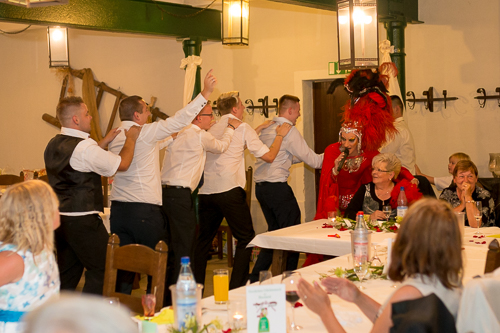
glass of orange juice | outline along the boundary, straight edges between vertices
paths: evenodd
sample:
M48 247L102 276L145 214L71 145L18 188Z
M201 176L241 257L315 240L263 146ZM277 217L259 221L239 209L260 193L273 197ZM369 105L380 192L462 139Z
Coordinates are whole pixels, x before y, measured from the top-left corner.
M223 304L227 303L228 299L229 281L229 273L227 269L217 269L213 271L214 300L216 304Z

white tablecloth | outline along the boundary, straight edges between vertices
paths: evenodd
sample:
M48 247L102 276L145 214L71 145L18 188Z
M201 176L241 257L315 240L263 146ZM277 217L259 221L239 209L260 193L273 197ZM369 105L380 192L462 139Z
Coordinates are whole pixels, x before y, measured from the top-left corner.
M290 232L286 241L282 240L274 235L268 238L264 237L256 238L251 242L255 245L274 244L265 242L273 240L278 243L271 248L282 248L280 249L314 252L312 248L324 254L337 254L341 251L350 252L350 237L335 239L320 240L326 234L336 233L334 229L315 228L325 222L318 221L292 227L299 231L292 237ZM488 246L493 238L489 237L481 238L488 243L477 245L469 241L476 229L465 228L464 253L464 284L475 276L483 274ZM367 332L371 330L372 324L370 320L362 314L360 310L354 304L346 302L333 295L330 298L334 312L347 332ZM310 282L319 280L319 273L324 273L337 267L348 267L348 254L343 256L303 268L298 270L304 279ZM326 331L319 317L305 307L295 308L296 323L304 327L302 333L314 333ZM380 303L384 302L395 290L391 281L377 279L362 282L366 288L365 293ZM224 305L215 305L213 297L209 297L202 300L202 307L207 309L203 317L204 324L217 317L223 323L227 322L227 312ZM243 287L230 291L229 300L244 299L246 291ZM500 228L482 228L481 231L488 235L500 234ZM387 253L385 248L380 248L379 254L384 262ZM380 233L376 240L391 237L392 234ZM272 283L280 283L281 276L275 276ZM324 246L307 244L312 240ZM295 242L301 234L304 242ZM341 250L336 250L330 241L334 241L335 246L339 246ZM291 310L287 304L289 317Z
M250 242L249 247L256 246L266 248L301 252L327 255L340 256L351 253L351 236L349 231L339 231L334 228L322 228L323 224L327 222L327 219L322 219L274 231L263 233L258 235ZM372 244L384 244L386 239L396 237L396 233L382 232L372 232ZM470 241L475 230L466 226L465 231L464 246L474 246L487 247L487 245L477 245ZM488 228L481 228L481 231L487 235L500 234L500 228L496 227L490 227ZM341 238L327 237L334 234L338 234ZM482 238L489 243L492 239L491 237Z

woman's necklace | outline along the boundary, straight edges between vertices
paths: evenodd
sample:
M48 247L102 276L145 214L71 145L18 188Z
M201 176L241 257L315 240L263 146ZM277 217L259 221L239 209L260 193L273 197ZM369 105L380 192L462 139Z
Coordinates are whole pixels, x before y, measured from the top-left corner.
M388 190L379 189L376 187L375 186L375 191L378 198L385 197L386 197L388 194L390 198L390 193L394 187L394 184L392 183ZM384 201L386 200L385 198Z

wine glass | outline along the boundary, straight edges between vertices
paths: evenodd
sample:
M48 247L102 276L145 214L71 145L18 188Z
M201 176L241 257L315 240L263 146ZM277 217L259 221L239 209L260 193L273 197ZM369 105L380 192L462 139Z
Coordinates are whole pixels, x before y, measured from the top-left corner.
M265 284L272 284L272 275L270 271L260 271L259 274L259 283L260 285Z
M299 330L303 328L295 323L294 310L294 305L299 299L297 292L297 286L298 282L301 277L300 273L292 271L285 271L282 275L281 283L285 285L286 297L286 301L291 304L292 310L292 320L290 326L290 330Z
M478 236L482 236L483 235L480 231L480 229L482 222L482 202L478 201L476 201L476 209L474 212L474 216L476 220L477 224L477 230L474 235Z
M383 205L382 211L384 214L386 218L386 222L390 221L389 220L389 218L392 212L392 207L389 205L385 205L384 207Z
M359 289L362 290L366 289L366 288L362 286L362 281L368 272L369 264L369 263L364 255L360 257L355 257L354 260L354 272L357 276L360 282Z
M374 250L374 254L371 260L371 265L374 266L382 266L382 263L380 259L377 254L377 246L376 244L372 244L373 250Z

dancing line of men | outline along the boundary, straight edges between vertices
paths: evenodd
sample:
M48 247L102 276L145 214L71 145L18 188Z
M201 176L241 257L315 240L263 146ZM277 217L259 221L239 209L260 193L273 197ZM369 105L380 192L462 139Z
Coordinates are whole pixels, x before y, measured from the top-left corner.
M235 263L230 281L230 289L245 285L249 277L249 265L252 249L246 247L255 235L244 188L246 183L244 152L247 148L257 159L255 177L257 198L264 212L269 231L300 223L300 211L293 192L287 182L292 163L304 162L316 169L322 168L323 156L314 153L294 126L300 114L300 101L296 96L285 95L279 99L279 116L254 129L242 121L245 108L237 92L224 93L217 99L217 108L223 117L214 125L211 103L208 99L218 81L210 70L204 80L204 89L196 98L172 117L148 124L149 108L140 96L127 97L120 102L119 111L121 126L98 143L89 137L92 119L83 100L78 97L64 97L57 106L57 116L62 125L61 132L48 143L44 156L49 182L60 199L61 227L55 231L57 257L63 290L74 290L86 268L84 292L98 294L102 293L108 235L98 214L103 211L101 176L115 176L111 196L110 230L120 237L120 245L141 244L154 248L159 240L166 240L169 248L166 285L174 284L178 276L181 256L191 256L196 281L203 284L211 244L224 217L237 241ZM272 252L263 250L250 277L251 281L258 280L259 270L267 270L271 263ZM131 293L134 275L129 272L118 272L117 292ZM193 193L199 188L199 227ZM159 167L160 147L167 147L162 171ZM290 256L286 269L296 269L298 257ZM170 304L170 293L166 287L164 305Z

